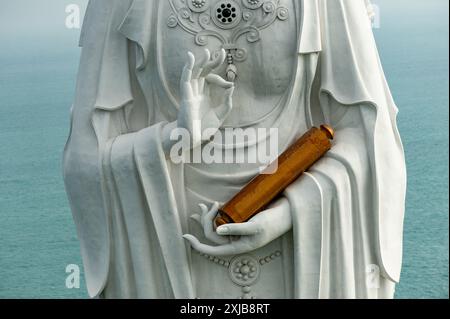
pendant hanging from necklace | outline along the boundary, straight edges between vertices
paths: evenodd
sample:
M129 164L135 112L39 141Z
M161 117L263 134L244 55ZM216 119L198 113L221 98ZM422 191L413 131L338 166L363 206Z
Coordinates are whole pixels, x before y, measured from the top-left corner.
M227 56L227 62L228 66L226 70L226 76L228 81L230 82L234 82L237 76L237 68L235 64L234 66L234 59L232 54L229 49Z

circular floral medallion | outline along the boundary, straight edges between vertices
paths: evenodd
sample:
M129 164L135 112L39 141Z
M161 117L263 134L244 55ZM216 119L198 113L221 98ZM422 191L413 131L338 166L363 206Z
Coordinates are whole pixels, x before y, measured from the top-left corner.
M200 13L206 11L209 7L209 0L188 0L188 5L190 9L194 12Z
M242 11L238 4L231 0L226 0L220 1L214 6L212 13L214 23L219 27L225 29L229 29L235 27L241 21L242 17Z
M232 259L229 266L229 272L231 280L236 284L240 286L250 286L258 280L260 273L260 265L256 259L249 255L241 255L243 256L238 256Z

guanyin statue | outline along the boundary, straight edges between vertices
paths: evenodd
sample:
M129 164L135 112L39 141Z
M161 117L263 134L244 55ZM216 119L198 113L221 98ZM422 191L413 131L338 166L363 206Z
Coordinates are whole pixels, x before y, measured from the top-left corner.
M72 126L64 156L65 182L78 232L89 294L93 297L112 298L392 298L401 270L403 221L406 179L404 154L396 123L397 110L385 80L372 33L368 1L362 0L90 0L80 42L83 49L72 116ZM233 161L241 155L258 149L271 134L242 143L226 144L202 133L207 128L215 134L230 128L263 129L276 133L279 154L310 128L327 122L334 127L336 136L332 150L294 183L263 212L246 223L213 227L218 208L261 172L258 164ZM177 142L172 132L181 127L191 135L189 151L202 150L214 144L219 149L231 149L233 155L225 163L197 161L172 161L171 150Z

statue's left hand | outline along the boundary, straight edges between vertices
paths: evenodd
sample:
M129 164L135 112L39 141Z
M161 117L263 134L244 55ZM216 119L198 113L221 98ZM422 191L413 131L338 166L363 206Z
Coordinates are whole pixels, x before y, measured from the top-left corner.
M201 253L214 256L234 255L248 253L264 246L288 232L292 227L292 220L289 202L285 197L277 201L266 210L256 215L245 223L228 224L218 227L215 236L229 239L224 241L221 245L213 246L201 243L195 236L187 234L183 236L191 245L195 249ZM210 211L205 214L205 216L216 216L218 208L216 203ZM209 234L209 239L211 239L211 230L213 224L209 225L202 224L209 229L205 229L205 234ZM240 236L234 241L231 236ZM219 243L218 239L212 241Z

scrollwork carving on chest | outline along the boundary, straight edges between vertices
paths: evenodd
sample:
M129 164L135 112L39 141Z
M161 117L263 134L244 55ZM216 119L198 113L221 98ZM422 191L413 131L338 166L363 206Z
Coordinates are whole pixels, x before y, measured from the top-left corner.
M203 46L207 45L211 36L217 39L222 43L222 48L227 51L227 77L229 81L234 81L237 75L237 68L234 62L244 62L247 58L247 49L237 46L237 42L240 38L245 36L248 43L254 43L260 41L262 31L278 21L286 21L289 17L289 9L279 4L282 0L169 0L171 12L167 20L168 27L173 28L179 27L186 32L193 35L196 45Z

